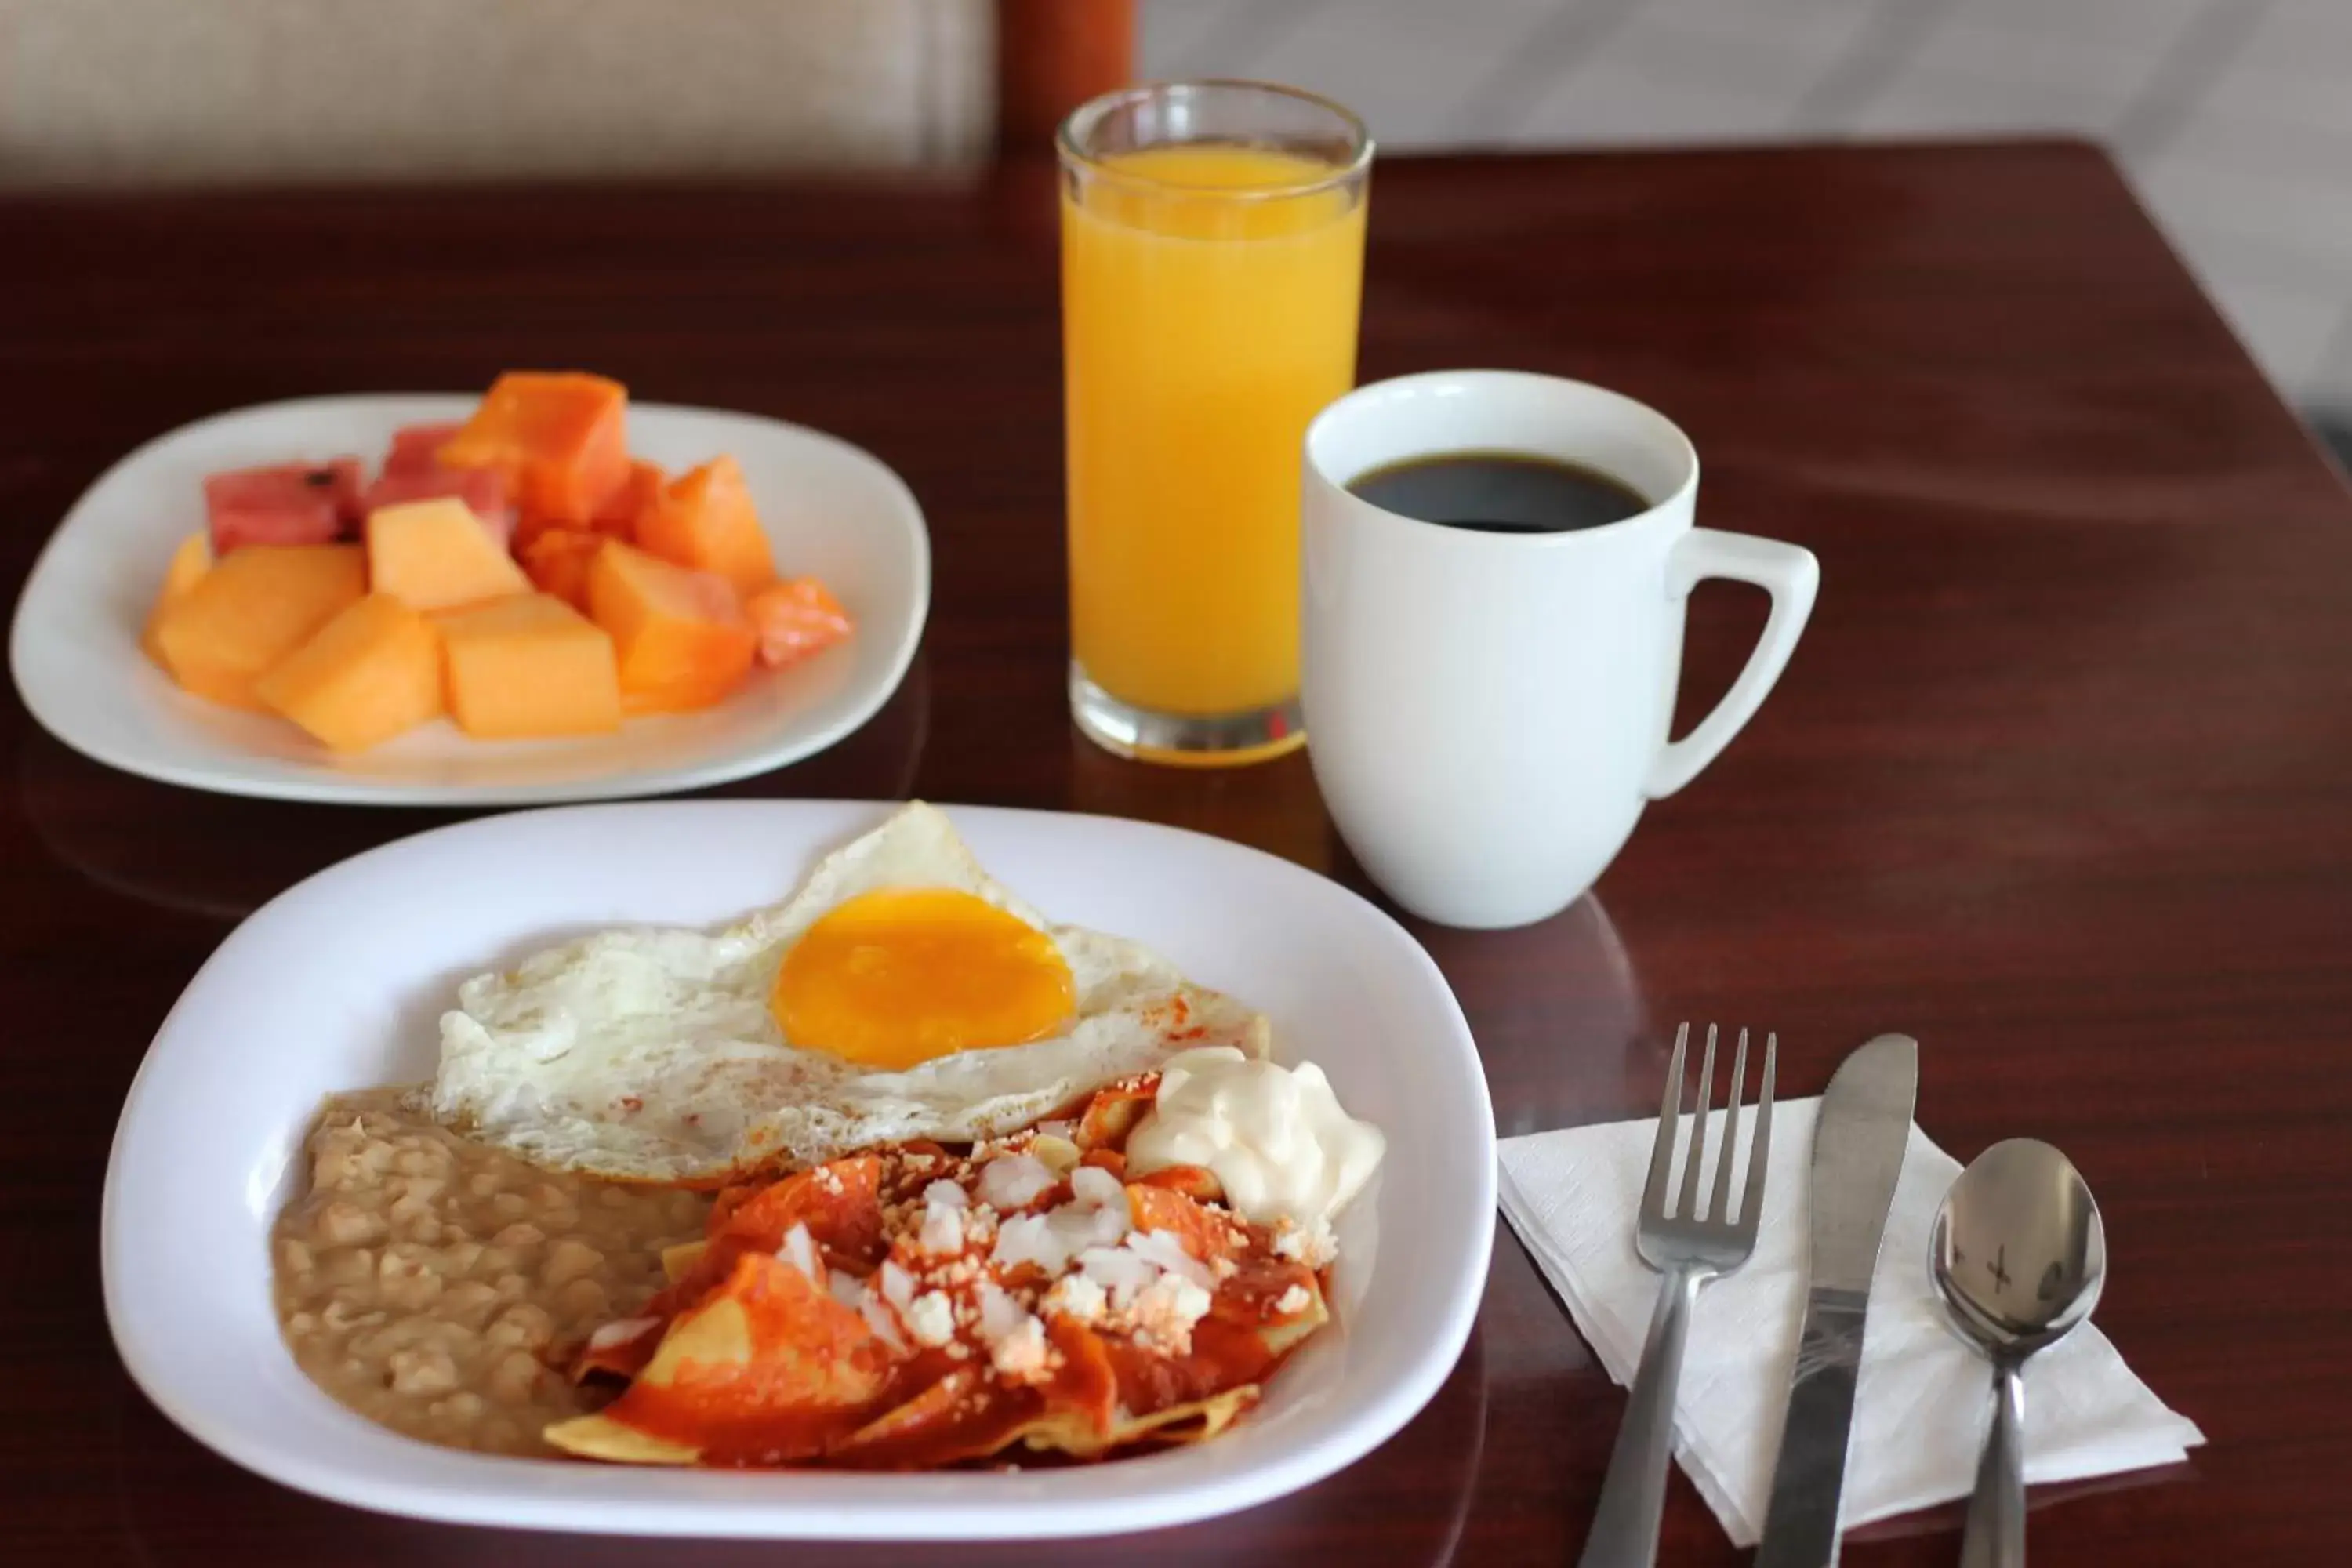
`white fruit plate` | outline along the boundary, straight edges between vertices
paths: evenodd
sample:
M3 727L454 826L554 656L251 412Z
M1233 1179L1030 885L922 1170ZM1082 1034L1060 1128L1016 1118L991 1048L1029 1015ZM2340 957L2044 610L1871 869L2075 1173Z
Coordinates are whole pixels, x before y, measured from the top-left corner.
M1276 1373L1260 1406L1205 1445L1090 1466L919 1474L667 1470L481 1456L429 1446L373 1425L320 1393L289 1359L271 1305L268 1235L275 1215L305 1179L299 1151L322 1095L430 1078L438 1053L435 1020L461 978L586 928L635 923L713 925L782 898L822 853L877 824L892 807L868 803L725 801L591 806L480 819L394 842L313 876L246 920L198 973L163 1024L127 1098L108 1170L101 1229L105 1301L116 1343L131 1374L166 1415L225 1457L286 1485L369 1509L446 1521L576 1531L785 1538L1029 1538L1140 1530L1201 1519L1263 1502L1328 1476L1388 1439L1431 1399L1462 1352L1483 1291L1495 1222L1495 1131L1482 1068L1461 1010L1432 959L1393 921L1339 885L1265 853L1192 833L1124 820L984 808L950 812L984 866L1052 918L1134 938L1271 1016L1276 1057L1321 1064L1347 1109L1386 1131L1388 1155L1372 1188L1339 1216L1333 1324Z
M632 719L613 735L527 742L475 742L440 720L359 755L339 759L275 716L228 709L182 691L140 651L139 633L173 545L205 523L202 478L215 471L352 454L373 464L400 426L463 418L478 400L460 395L369 395L313 398L260 405L196 421L140 447L102 476L69 511L37 562L19 602L9 645L12 673L26 708L59 741L105 764L170 783L233 795L383 805L542 804L683 791L767 771L817 752L851 733L885 702L903 677L921 635L929 595L929 540L919 504L898 476L866 452L814 430L748 414L639 404L629 410L631 450L676 472L726 452L740 461L782 569L825 581L857 623L850 641L782 671L762 671L723 703L699 712Z

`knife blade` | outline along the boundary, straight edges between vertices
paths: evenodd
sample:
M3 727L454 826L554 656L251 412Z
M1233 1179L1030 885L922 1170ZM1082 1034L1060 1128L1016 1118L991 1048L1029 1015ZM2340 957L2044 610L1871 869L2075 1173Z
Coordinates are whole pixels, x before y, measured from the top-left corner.
M1763 1534L1754 1568L1826 1568L1839 1560L1838 1516L1871 1281L1909 1135L1917 1085L1917 1043L1910 1037L1889 1033L1861 1045L1840 1064L1824 1092L1817 1118L1809 1185L1811 1244L1806 1306Z

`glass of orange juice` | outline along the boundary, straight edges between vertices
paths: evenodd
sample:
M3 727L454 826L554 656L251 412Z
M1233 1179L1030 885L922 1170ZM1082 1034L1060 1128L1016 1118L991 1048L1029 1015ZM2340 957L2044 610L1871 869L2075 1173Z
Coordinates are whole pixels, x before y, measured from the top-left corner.
M1370 142L1359 120L1339 106L1304 91L1257 82L1207 80L1139 86L1107 94L1075 110L1059 132L1073 714L1084 733L1115 752L1171 763L1221 766L1279 755L1305 741L1299 712L1299 520L1303 432L1314 413L1353 385Z

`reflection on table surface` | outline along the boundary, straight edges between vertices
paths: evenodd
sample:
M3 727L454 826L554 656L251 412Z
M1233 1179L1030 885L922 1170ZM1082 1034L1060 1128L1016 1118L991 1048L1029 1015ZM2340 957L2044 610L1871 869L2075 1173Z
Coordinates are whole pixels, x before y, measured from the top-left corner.
M174 786L121 773L75 752L43 731L26 732L16 763L17 804L32 832L58 862L111 895L182 915L232 925L299 881L338 862L393 839L487 814L477 810L384 808L253 799ZM793 766L724 785L691 798L739 798L865 796L900 799L911 789L929 736L930 686L927 659L919 653L897 692L869 721L836 746Z

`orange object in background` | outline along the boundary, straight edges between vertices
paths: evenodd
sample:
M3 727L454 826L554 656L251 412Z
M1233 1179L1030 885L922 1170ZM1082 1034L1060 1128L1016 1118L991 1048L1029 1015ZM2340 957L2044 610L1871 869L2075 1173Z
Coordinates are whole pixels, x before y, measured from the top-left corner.
M315 630L366 593L366 563L361 546L341 544L279 545L247 544L225 555L158 618L154 642L169 672L188 691L236 707L258 708L253 684L264 672L307 640Z
M558 598L532 593L436 616L444 649L449 711L463 731L478 738L524 738L608 732L620 727L622 711L613 642L606 633Z
M1133 79L1136 22L1134 0L997 0L998 141L1003 152L1028 153L1048 149L1057 125L1071 110L1099 94Z
M590 521L628 479L630 468L625 428L626 390L619 382L583 373L509 372L499 376L457 436L439 449L439 462L450 468L493 468L504 472L524 514L544 523Z
M779 667L810 656L847 637L854 627L850 617L824 584L813 577L780 582L751 595L745 603L745 611L758 635L758 658L762 666Z
M726 579L739 594L749 596L777 580L770 545L739 464L731 457L721 456L687 473L661 491L654 505L636 521L635 543L641 548L675 563L715 574Z
M537 590L562 599L585 614L589 607L587 585L590 565L598 551L613 539L604 532L570 528L548 528L540 531L520 549L524 572Z
M166 612L184 598L210 569L214 560L208 531L200 531L185 536L168 563L163 581L142 631L141 646L153 662L168 668L156 639L156 632Z
M388 595L376 592L343 609L254 684L256 697L334 751L349 752L365 750L439 715L444 710L442 652L438 634L421 613Z
M609 541L591 560L588 575L590 616L614 638L625 705L629 712L677 711L707 707L725 698L749 674L759 639L734 591L722 577L677 565L618 541Z

